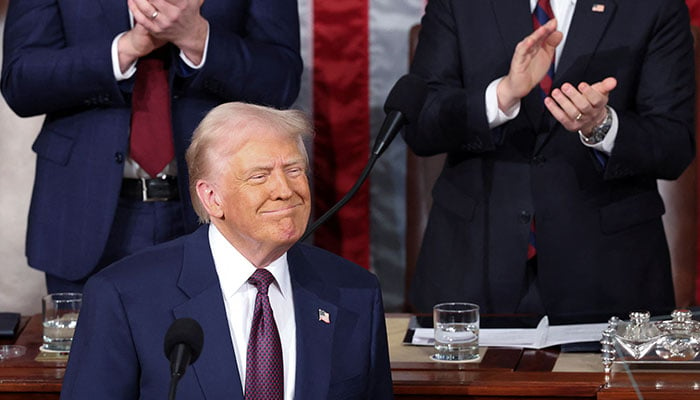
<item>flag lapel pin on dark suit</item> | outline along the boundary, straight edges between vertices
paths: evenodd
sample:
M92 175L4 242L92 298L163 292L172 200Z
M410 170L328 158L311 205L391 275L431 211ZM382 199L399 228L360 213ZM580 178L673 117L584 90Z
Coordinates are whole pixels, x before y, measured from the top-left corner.
M318 320L323 322L327 324L330 324L330 314L324 310L323 309L319 309L318 312Z

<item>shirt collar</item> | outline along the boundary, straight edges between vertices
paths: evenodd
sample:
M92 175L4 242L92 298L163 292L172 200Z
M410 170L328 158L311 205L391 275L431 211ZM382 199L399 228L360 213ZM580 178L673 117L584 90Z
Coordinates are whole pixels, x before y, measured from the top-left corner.
M565 2L569 2L571 7L575 6L577 0L550 0L551 3L554 8L556 2L560 1ZM539 0L530 0L530 8L531 12L534 12L535 7L538 1Z
M210 223L208 232L210 247L223 295L226 299L246 285L249 278L255 271L256 267L248 260L232 245L228 241L214 225ZM275 278L275 284L285 299L291 299L291 284L286 251L282 256L272 262L266 268Z

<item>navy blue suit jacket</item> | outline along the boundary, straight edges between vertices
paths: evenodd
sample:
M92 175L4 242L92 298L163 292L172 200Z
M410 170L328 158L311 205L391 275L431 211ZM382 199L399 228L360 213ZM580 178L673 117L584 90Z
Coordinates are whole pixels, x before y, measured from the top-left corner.
M578 0L554 79L554 88L564 83L597 82L611 75L619 80L608 101L619 117L619 128L612 153L603 167L592 150L582 144L577 133L567 131L548 115L537 88L522 100L518 117L492 130L487 125L484 94L489 83L507 74L516 44L533 31L529 2L525 0L431 0L427 6L411 71L427 80L431 90L418 122L405 132L406 143L419 155L447 153L447 161L433 189L433 203L412 288L412 300L419 310L428 311L440 301L471 301L479 303L485 312L515 312L529 285L525 267L531 219L536 219L537 285L548 314L629 312L634 309L668 309L674 305L669 256L661 219L665 207L657 189L656 179L676 179L694 157L693 111L694 83L693 45L686 6L682 0Z
M222 294L209 246L207 225L194 233L123 259L90 278L85 288L84 299L63 385L62 399L163 399L167 397L170 373L169 362L163 353L163 337L175 318L190 317L200 322L204 333L204 346L200 357L188 370L178 385L178 399L243 399L242 389L228 326ZM389 399L393 397L382 299L376 277L360 267L318 248L297 244L287 252L293 292L297 334L297 369L295 398L304 400L323 399ZM319 308L330 313L330 325L318 320Z
M128 145L130 116L130 99L134 78L117 83L112 69L111 44L116 35L130 29L127 1L117 0L66 1L57 0L24 0L10 2L5 23L2 81L2 92L10 107L20 116L47 115L33 148L37 155L36 173L28 224L26 253L31 266L67 280L77 280L88 276L96 266L106 244L117 205ZM186 231L196 230L197 220L191 208L184 155L194 129L206 113L218 104L229 101L242 101L280 107L291 105L298 93L302 66L300 52L297 2L288 0L206 0L200 12L209 22L210 32L206 62L200 70L193 71L182 68L177 49L171 49L172 64L179 67L170 69L171 101L175 149Z

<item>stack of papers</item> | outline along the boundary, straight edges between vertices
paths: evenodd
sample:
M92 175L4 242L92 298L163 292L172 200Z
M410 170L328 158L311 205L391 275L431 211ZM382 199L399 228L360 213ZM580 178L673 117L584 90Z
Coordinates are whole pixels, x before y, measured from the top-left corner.
M608 323L562 325L550 326L548 317L546 316L541 319L536 328L498 329L479 329L479 345L486 347L512 347L517 348L540 349L552 346L565 344L600 341L603 332L607 327ZM430 346L434 345L434 330L430 328L416 328L410 344Z

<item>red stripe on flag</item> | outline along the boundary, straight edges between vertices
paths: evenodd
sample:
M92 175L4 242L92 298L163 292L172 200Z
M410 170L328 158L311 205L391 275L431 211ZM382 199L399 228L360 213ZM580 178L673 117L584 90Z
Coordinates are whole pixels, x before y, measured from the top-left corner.
M700 0L686 0L686 4L688 7L691 21L691 25L696 25L694 26L700 27Z
M688 5L692 29L696 30L700 29L700 0L686 0L687 7ZM698 235L698 243L696 243L696 277L695 298L696 304L700 304L700 235ZM696 162L697 168L697 189L700 193L700 163ZM696 43L696 53L695 57L696 63L696 72L700 56L698 56L698 47ZM696 118L695 124L696 132L700 130L700 118ZM695 111L696 115L700 114L700 102L696 102L696 107ZM700 141L696 141L696 152L700 155ZM700 92L700 80L696 80L696 92ZM696 206L697 214L700 215L700 202L697 202ZM700 232L700 218L696 221L698 232ZM697 37L694 38L697 42Z
M356 1L332 1L316 0L313 5L314 15L314 28L313 103L316 134L314 141L314 205L316 217L320 216L345 195L355 183L368 159L369 151L369 50L368 0ZM315 244L367 268L369 263L369 187L367 181L352 199L335 216L319 227L314 236Z

